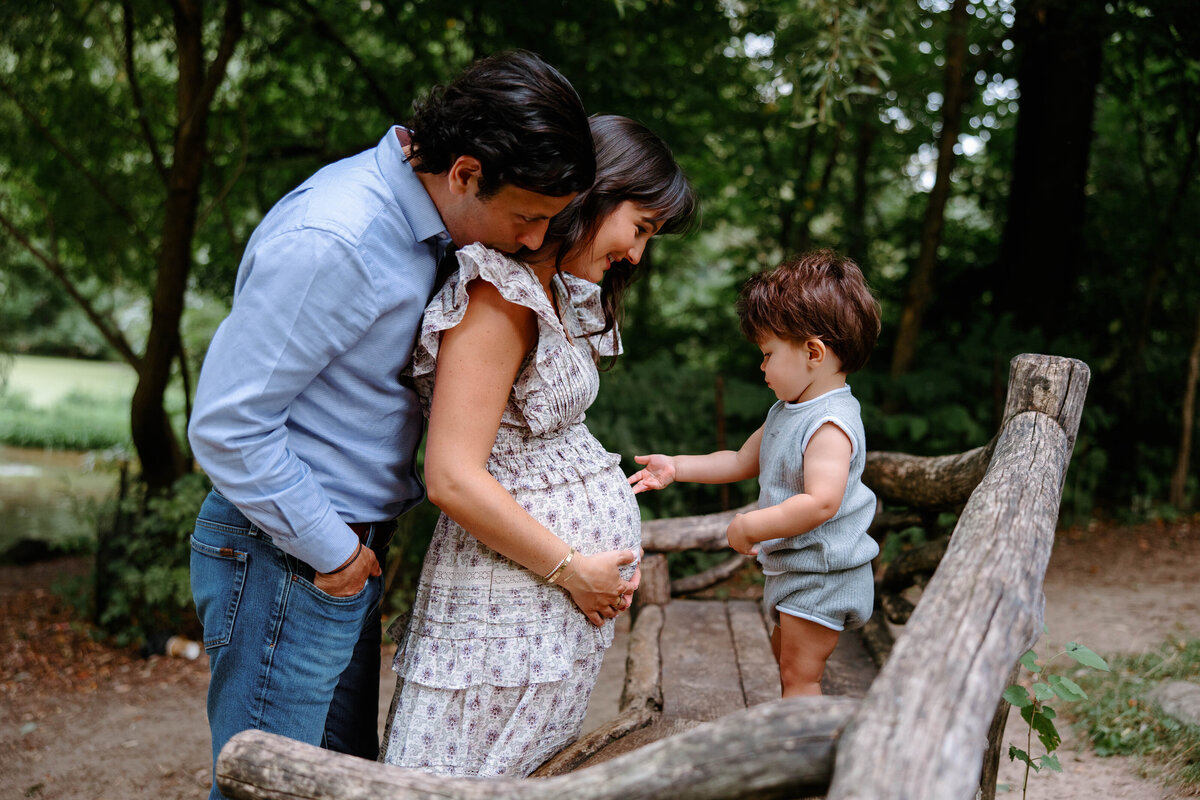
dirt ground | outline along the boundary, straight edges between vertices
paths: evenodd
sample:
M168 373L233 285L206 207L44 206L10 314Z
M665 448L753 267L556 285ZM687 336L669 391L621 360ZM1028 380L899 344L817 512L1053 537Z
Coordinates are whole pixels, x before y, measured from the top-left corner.
M50 589L61 576L86 572L87 564L77 558L19 567L0 567L0 780L0 797L70 800L109 800L201 798L209 786L210 745L205 715L207 661L154 656L148 659L91 641L86 628L76 622ZM1104 655L1150 649L1169 637L1200 638L1200 517L1190 521L1158 526L1116 527L1102 525L1059 532L1046 581L1048 639L1038 652L1073 639ZM1123 758L1099 758L1069 734L1060 751L1064 774L1031 775L1028 797L1051 799L1168 800L1178 794L1136 774L1135 765ZM1021 771L1006 761L1000 779L1011 787L1007 796L1020 797ZM1020 719L1007 731L1006 740L1018 742ZM392 684L386 672L381 674L385 704Z

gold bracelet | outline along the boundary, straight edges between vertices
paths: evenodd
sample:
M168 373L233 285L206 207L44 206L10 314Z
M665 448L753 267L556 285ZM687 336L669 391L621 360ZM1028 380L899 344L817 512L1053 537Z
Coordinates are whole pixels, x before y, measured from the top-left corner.
M571 563L576 552L574 548L570 547L568 554L544 579L552 585L556 584L560 575Z
M560 570L561 570L571 556L571 549L569 546L568 554L546 575L542 577L548 581L550 577Z

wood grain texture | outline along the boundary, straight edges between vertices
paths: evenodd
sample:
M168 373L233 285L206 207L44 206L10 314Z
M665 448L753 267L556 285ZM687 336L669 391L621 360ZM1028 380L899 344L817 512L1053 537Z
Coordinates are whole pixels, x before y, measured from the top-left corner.
M442 777L354 758L260 731L246 731L234 736L222 751L216 770L221 792L238 800L433 800L441 797L462 800L657 800L686 797L690 800L770 800L817 794L828 784L837 738L860 701L833 697L778 700L746 709L607 761L566 775L534 779L478 779Z
M978 791L990 725L1014 662L1040 636L1044 603L1042 584L1051 550L1063 484L1087 386L1087 367L1078 361L1041 356L1019 356L1012 365L1009 401L987 472L965 507L945 555L905 629L839 745L835 776L828 795L829 800L906 798L968 800Z

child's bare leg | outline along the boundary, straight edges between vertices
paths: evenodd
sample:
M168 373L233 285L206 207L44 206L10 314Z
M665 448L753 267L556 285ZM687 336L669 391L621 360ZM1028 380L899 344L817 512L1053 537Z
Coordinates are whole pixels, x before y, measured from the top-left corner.
M837 644L839 632L809 620L780 613L780 625L775 628L772 635L772 644L779 661L783 697L821 695L820 682L827 660Z

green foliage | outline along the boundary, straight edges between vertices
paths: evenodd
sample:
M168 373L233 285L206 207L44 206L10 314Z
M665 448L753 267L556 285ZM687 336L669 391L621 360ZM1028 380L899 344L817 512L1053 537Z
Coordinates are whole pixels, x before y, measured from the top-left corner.
M196 637L198 624L192 604L189 574L190 547L189 539L197 513L210 487L204 475L194 473L179 479L168 494L148 498L136 483L126 496L114 501L108 524L103 527L97 544L94 595L99 602L93 611L96 622L120 644L145 643L161 638L163 634L188 633Z
M605 448L622 456L622 465L628 475L639 468L633 460L636 454L702 452L720 449L717 437L715 376L711 372L682 364L663 353L652 353L645 361L623 357L614 370L603 375L600 394L587 415L587 425ZM736 449L760 426L774 397L764 386L731 379L724 382L726 448ZM642 509L655 517L681 516L720 509L721 487L681 483L664 491L640 495ZM757 496L756 482L750 481L728 487L729 508L745 504Z
M1200 790L1200 727L1185 724L1164 714L1148 696L1151 690L1166 681L1175 680L1200 682L1200 640L1181 640L1171 639L1149 653L1116 657L1111 663L1112 671L1107 674L1086 673L1078 679L1089 700L1076 706L1073 713L1099 755L1139 756L1142 770L1186 788L1186 794Z
M880 559L884 564L893 562L902 551L924 543L929 540L925 529L919 526L912 526L899 531L891 531L885 536L880 549Z
M1087 699L1086 693L1069 677L1048 671L1052 662L1064 655L1087 668L1106 672L1110 669L1102 658L1084 646L1072 642L1067 644L1065 650L1041 663L1035 652L1030 650L1019 659L1019 664L1032 674L1033 680L1030 688L1017 684L1008 687L1002 694L1003 699L1019 710L1022 718L1028 725L1027 741L1024 749L1009 745L1009 758L1026 764L1022 791L1024 797L1027 790L1030 769L1036 772L1046 769L1055 772L1062 772L1061 765L1055 752L1061 743L1061 738L1054 721L1058 716L1054 707L1048 704L1052 701L1075 702ZM1035 733L1045 753L1037 757L1032 756L1032 739Z
M100 400L90 395L74 392L62 398L49 408L33 407L25 396L4 391L0 396L0 443L19 447L41 447L65 450L99 450L130 445L128 404L120 399Z
M426 552L440 513L439 509L427 501L423 502L400 518L397 529L388 550L385 595L381 605L384 615L388 617L406 613L411 607Z
M850 382L863 405L869 448L928 454L959 452L985 443L996 429L1010 357L1021 352L1051 352L1089 362L1094 377L1064 491L1063 519L1078 520L1100 509L1161 516L1182 428L1185 365L1200 304L1200 250L1185 221L1200 216L1196 165L1200 72L1187 5L1168 0L1109 3L1087 186L1086 243L1072 259L1073 301L1061 310L1057 337L1014 323L996 293L1007 277L1000 259L1019 107L1013 3L974 4L966 79L971 83L929 309L914 371L895 380L888 368L928 199L924 182L941 122L948 3L838 3L831 0L622 0L594 3L528 0L515 15L508 0L422 0L414 3L272 2L245 1L244 31L212 109L182 335L193 379L229 295L243 245L268 207L320 166L373 145L392 122L404 122L413 100L478 56L514 46L535 49L570 78L591 110L637 116L668 140L704 199L704 232L683 242L657 241L644 260L649 275L632 287L624 330L627 354L604 382L587 422L630 471L635 452L699 452L738 446L761 422L773 398L761 383L757 351L738 335L733 301L744 278L801 248L831 245L859 259L884 308L883 332L873 362ZM62 0L0 7L0 261L0 340L9 351L112 356L111 347L76 306L68 285L139 350L148 332L167 192L163 169L172 165L178 51L169 5L142 2ZM77 449L128 443L128 411L76 399L41 415L17 398L0 397L0 441ZM694 514L751 501L753 482L731 488L683 486L642 499L647 516ZM205 4L205 24L211 49L225 3ZM723 380L724 440L718 440L717 379ZM1188 492L1195 499L1200 449L1193 447ZM127 13L132 34L130 70L124 34ZM416 531L403 559L420 549ZM172 401L178 428L184 403Z

